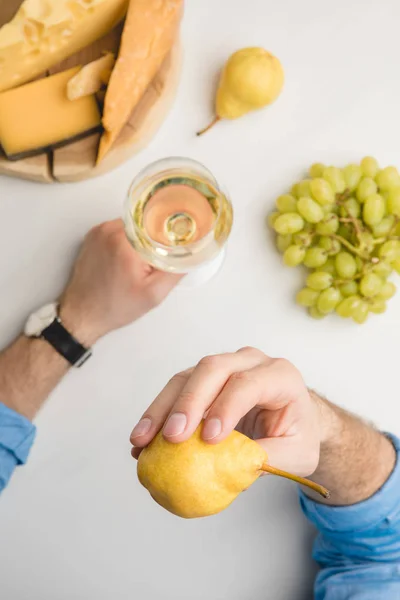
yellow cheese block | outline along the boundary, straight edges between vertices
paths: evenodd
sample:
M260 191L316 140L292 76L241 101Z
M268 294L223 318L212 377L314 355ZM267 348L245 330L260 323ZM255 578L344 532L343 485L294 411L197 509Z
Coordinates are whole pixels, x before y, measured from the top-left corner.
M71 102L67 96L67 83L81 68L75 67L57 74L5 92L0 93L0 143L9 159L14 160L33 155L64 144L100 129L101 117L94 94Z
M51 67L100 38L113 28L125 15L128 5L128 0L24 0L15 17L0 29L0 92L15 87L33 79Z

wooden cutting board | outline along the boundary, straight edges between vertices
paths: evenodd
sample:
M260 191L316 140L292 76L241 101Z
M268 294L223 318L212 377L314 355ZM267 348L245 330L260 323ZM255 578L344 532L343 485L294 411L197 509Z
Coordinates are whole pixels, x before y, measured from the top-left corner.
M155 135L166 117L175 97L180 77L182 51L178 40L141 100L109 153L99 166L95 165L100 134L95 134L46 154L13 162L8 160L0 152L0 174L47 183L58 182L73 182L97 176L113 169L121 164L145 147ZM105 50L112 51L117 56L122 29L122 23L104 37L51 69L48 75L78 65L86 64L101 56ZM11 19L23 0L0 0L0 27Z

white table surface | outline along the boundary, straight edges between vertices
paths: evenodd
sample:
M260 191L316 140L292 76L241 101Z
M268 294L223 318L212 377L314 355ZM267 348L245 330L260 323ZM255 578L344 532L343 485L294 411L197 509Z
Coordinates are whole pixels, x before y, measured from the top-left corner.
M262 479L220 516L196 521L179 520L157 506L137 481L128 436L138 417L171 375L205 355L253 345L274 356L285 356L299 367L308 383L347 408L361 413L383 428L399 433L399 351L400 293L391 303L386 315L373 318L363 327L333 317L322 322L311 321L292 301L302 277L300 272L284 269L264 226L264 217L276 199L314 160L341 165L372 153L384 164L400 164L399 135L400 80L398 76L400 4L395 0L341 0L331 3L314 0L233 0L188 0L183 27L185 62L179 94L173 110L152 146L129 163L101 179L73 185L45 186L0 177L0 342L5 345L17 334L30 311L58 295L83 235L94 224L119 215L127 185L138 170L153 160L170 155L190 156L204 162L231 191L237 217L225 266L217 278L196 291L176 291L163 306L131 326L100 341L86 367L67 376L37 418L38 436L27 467L19 469L0 501L0 596L6 600L246 600L305 600L310 598L314 571L310 553L313 532L298 511L295 486L271 477ZM231 52L247 45L262 45L281 58L287 78L283 95L273 107L235 122L223 123L199 140L193 134L210 119L216 73Z

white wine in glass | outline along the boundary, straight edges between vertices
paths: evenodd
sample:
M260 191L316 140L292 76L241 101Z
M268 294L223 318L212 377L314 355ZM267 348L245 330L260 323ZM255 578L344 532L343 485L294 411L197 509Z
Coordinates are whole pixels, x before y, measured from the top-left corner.
M134 248L148 263L161 270L177 273L194 273L191 277L194 285L210 278L221 266L224 255L224 246L232 229L233 215L231 202L214 177L202 164L188 158L172 157L152 163L137 175L130 187L125 206L124 219L127 236Z

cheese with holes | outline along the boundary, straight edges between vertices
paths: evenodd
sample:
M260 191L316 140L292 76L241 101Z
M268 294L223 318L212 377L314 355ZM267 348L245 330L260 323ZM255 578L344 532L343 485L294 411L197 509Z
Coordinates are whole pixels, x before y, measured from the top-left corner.
M7 157L12 160L34 155L64 144L99 130L101 123L101 117L97 104L95 96L87 96L71 102L67 96L67 82L79 71L80 67L76 67L65 71L36 81L17 88L0 93L0 143Z
M101 139L98 156L98 163L102 160L116 139L157 72L176 39L183 9L183 0L131 0L129 6L122 37L120 51L107 89L104 106L103 121L104 133Z
M128 5L128 0L24 0L14 18L0 29L0 92L15 87L33 79L51 67L100 38L113 28L125 15Z

